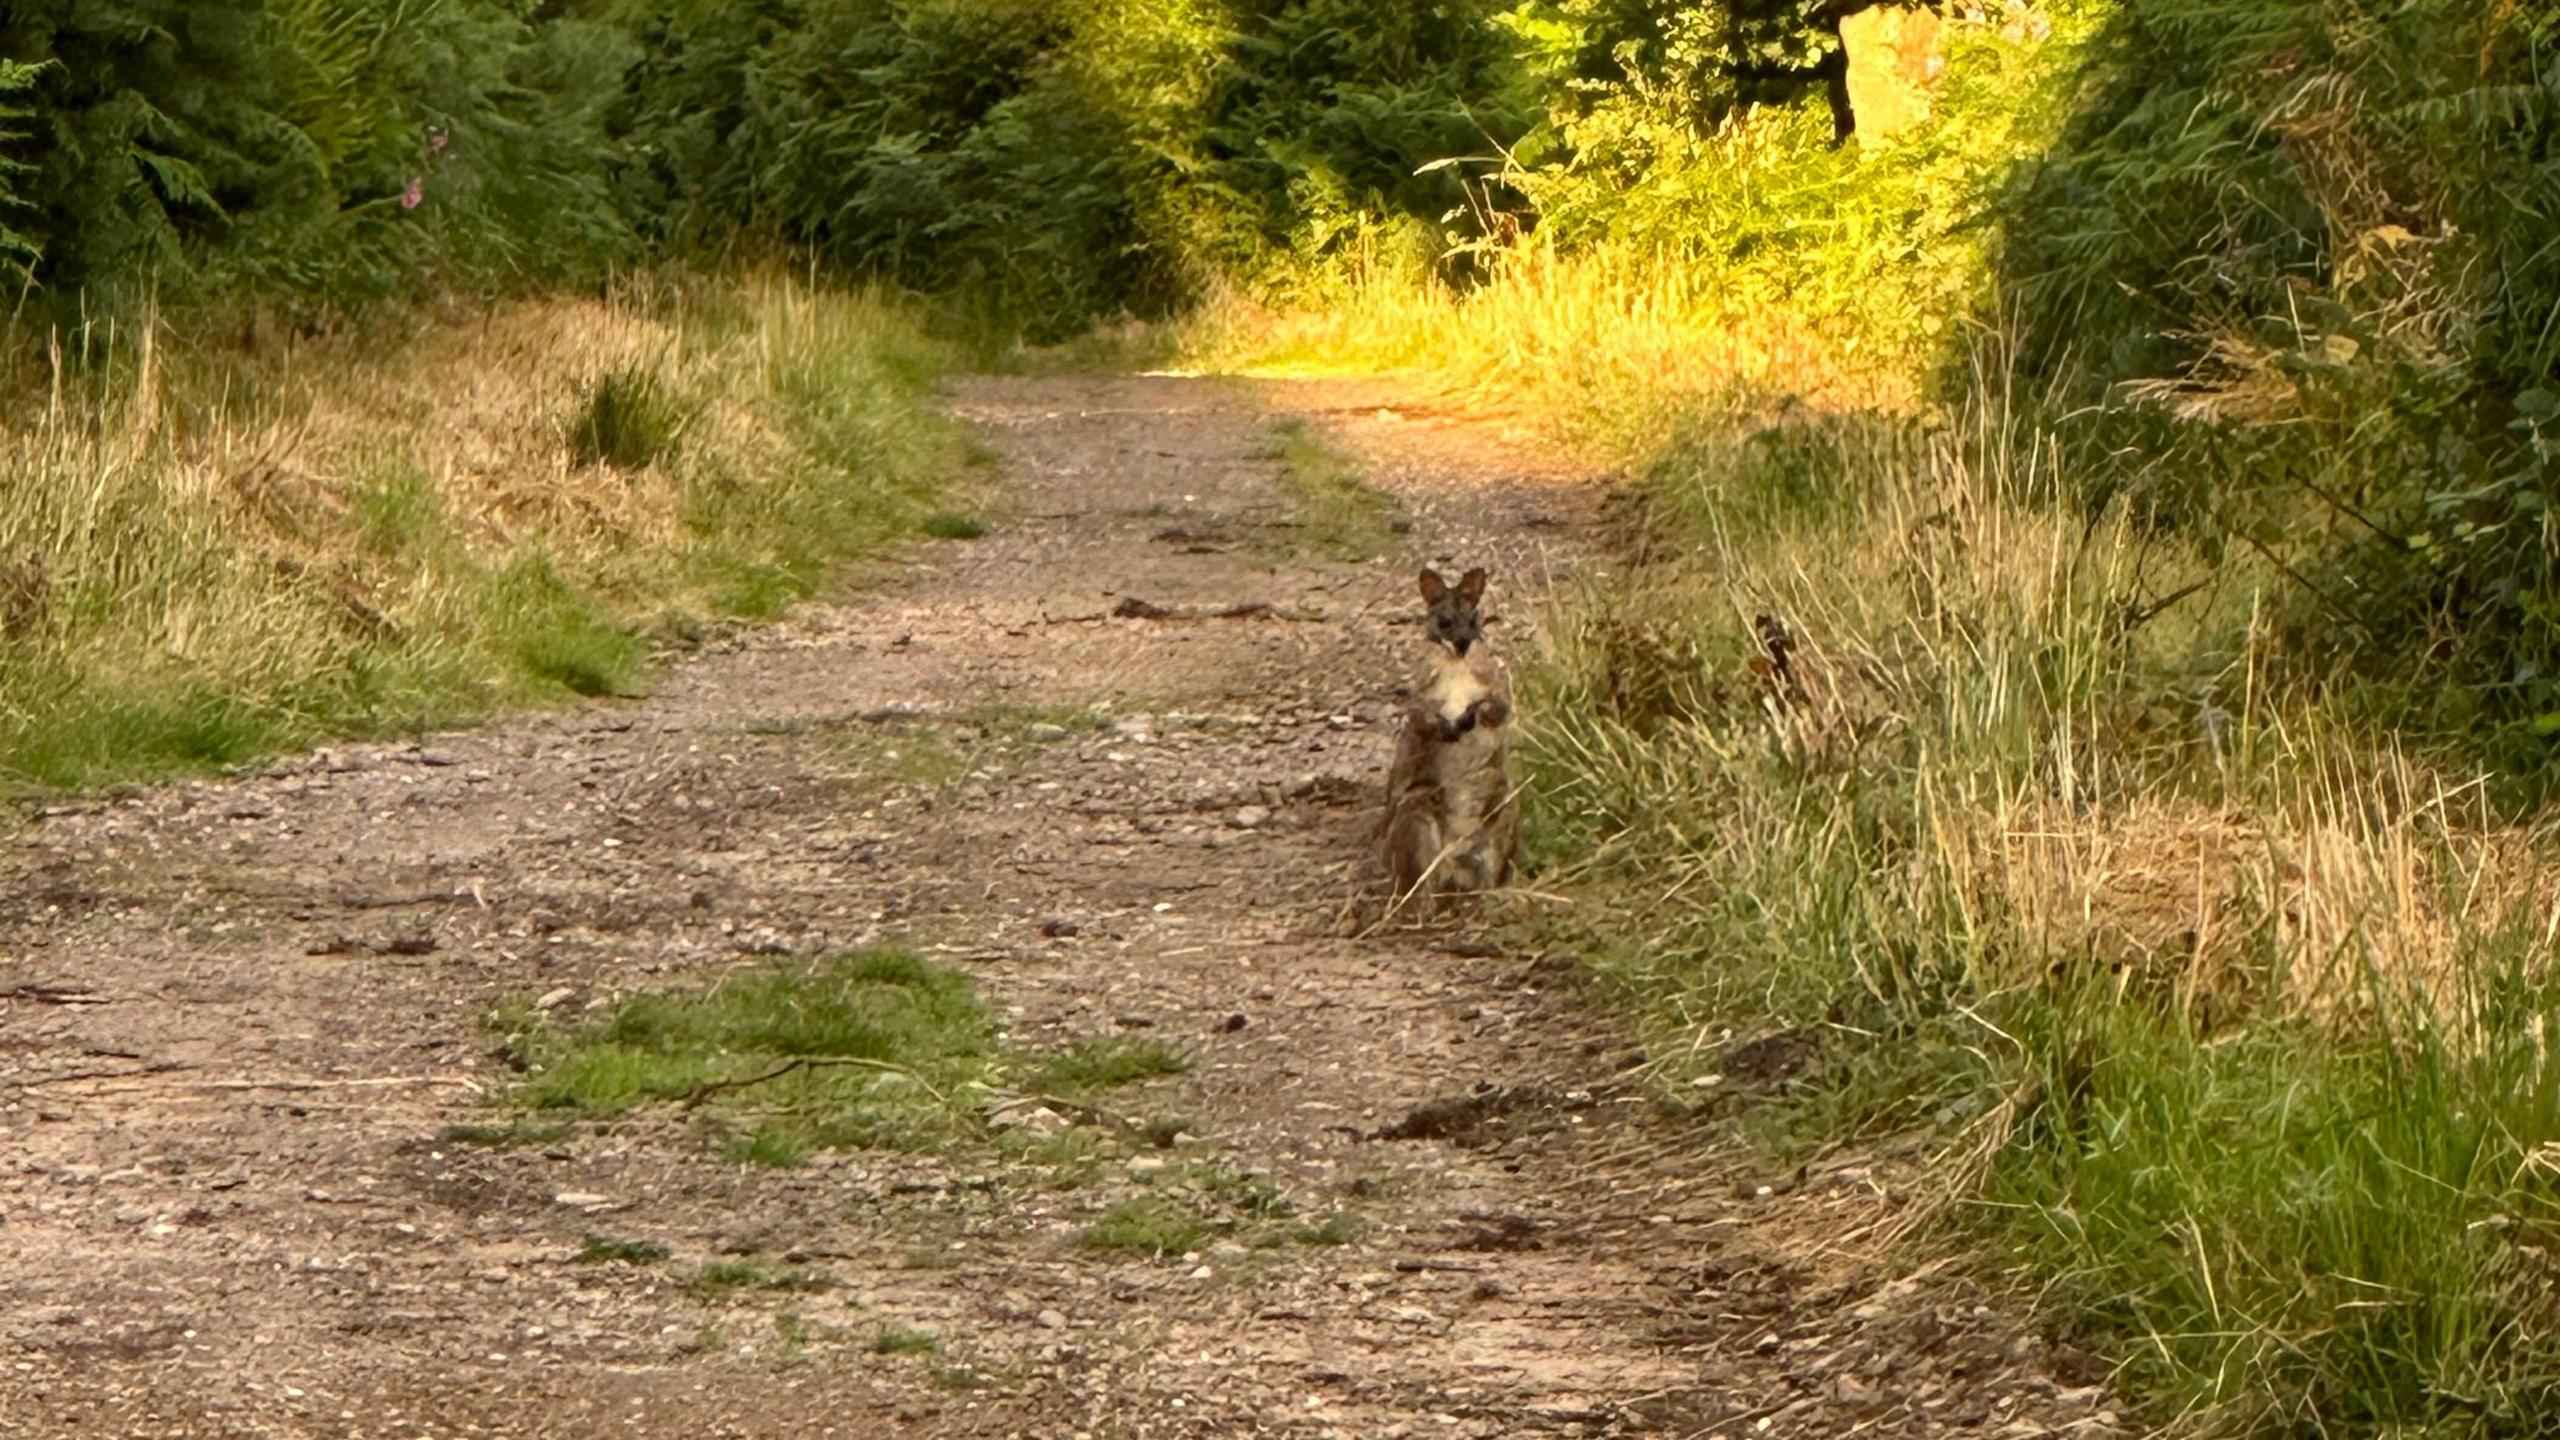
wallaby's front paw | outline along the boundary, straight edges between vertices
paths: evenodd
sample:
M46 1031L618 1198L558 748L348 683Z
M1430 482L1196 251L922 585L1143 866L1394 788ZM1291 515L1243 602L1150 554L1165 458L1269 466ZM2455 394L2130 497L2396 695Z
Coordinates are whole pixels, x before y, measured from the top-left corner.
M1488 696L1476 702L1469 710L1474 722L1486 728L1498 728L1506 724L1511 714L1511 704L1502 696Z

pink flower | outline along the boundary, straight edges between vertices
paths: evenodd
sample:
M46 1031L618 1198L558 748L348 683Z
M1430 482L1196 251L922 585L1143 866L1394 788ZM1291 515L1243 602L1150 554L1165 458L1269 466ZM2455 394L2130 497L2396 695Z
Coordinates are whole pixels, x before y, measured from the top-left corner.
M401 205L404 210L414 210L422 204L424 196L423 179L414 177L409 182L401 198Z

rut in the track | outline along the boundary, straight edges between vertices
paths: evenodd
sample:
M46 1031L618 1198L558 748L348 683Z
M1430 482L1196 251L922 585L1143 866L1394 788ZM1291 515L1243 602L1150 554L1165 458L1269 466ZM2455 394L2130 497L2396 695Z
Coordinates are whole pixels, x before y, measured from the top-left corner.
M1135 378L972 382L955 399L1004 460L993 534L928 552L878 590L684 662L648 701L542 716L411 747L346 747L244 777L67 808L11 839L0 927L0 1118L13 1164L0 1179L0 1436L441 1436L2032 1435L2104 1428L2063 1360L1974 1313L1970 1295L1830 1264L1824 1246L1886 1204L1858 1166L1778 1181L1737 1172L1624 1073L1632 1047L1574 996L1572 963L1429 931L1337 939L1335 922L1412 656L1410 561L1488 564L1513 649L1591 536L1598 488L1459 418L1391 410L1362 389ZM1118 1154L1085 1184L1055 1187L985 1145L942 1156L843 1154L785 1172L725 1164L681 1115L657 1115L514 1150L441 1140L499 1079L479 1019L505 996L591 997L705 982L738 965L888 940L967 970L1025 1041L1133 1032L1181 1044L1198 1063L1130 1100L1194 1124L1172 1159L1263 1182L1305 1212L1350 1215L1356 1242L1142 1260L1080 1251L1077 1229L1162 1171ZM1294 413L1331 435L1401 507L1409 553L1362 565L1306 557L1270 454L1271 421ZM853 786L847 764L884 723L957 727L991 707L1098 707L1111 722L926 789ZM679 1277L725 1255L800 1267L831 1288L699 1295ZM587 1232L664 1242L663 1267L575 1264ZM1114 619L1129 596L1181 613L1268 602L1241 619ZM884 1324L937 1335L938 1357L874 1354Z

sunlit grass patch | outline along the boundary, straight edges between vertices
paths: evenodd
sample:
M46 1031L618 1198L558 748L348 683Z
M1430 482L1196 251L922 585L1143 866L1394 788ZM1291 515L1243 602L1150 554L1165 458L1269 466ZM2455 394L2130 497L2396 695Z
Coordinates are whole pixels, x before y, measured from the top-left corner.
M1175 1257L1194 1252L1210 1241L1215 1233L1203 1209L1187 1197L1146 1195L1116 1203L1078 1234L1078 1244L1087 1250L1133 1254L1153 1258Z
M1324 558L1349 561L1367 560L1390 551L1395 543L1394 523L1399 513L1393 501L1367 483L1354 462L1323 442L1306 423L1292 418L1273 425L1271 453L1280 466L1279 485L1290 503L1294 544Z

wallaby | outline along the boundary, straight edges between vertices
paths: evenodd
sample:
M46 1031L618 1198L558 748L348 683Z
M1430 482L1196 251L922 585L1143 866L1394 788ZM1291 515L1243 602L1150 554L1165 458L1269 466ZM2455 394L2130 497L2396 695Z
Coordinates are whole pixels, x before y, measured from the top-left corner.
M1429 676L1408 706L1389 780L1382 848L1383 869L1394 884L1397 905L1427 894L1441 901L1456 893L1489 891L1507 881L1517 840L1517 819L1506 767L1507 729L1512 714L1507 675L1482 644L1481 602L1488 578L1484 569L1469 570L1454 586L1428 567L1418 577L1432 653Z

